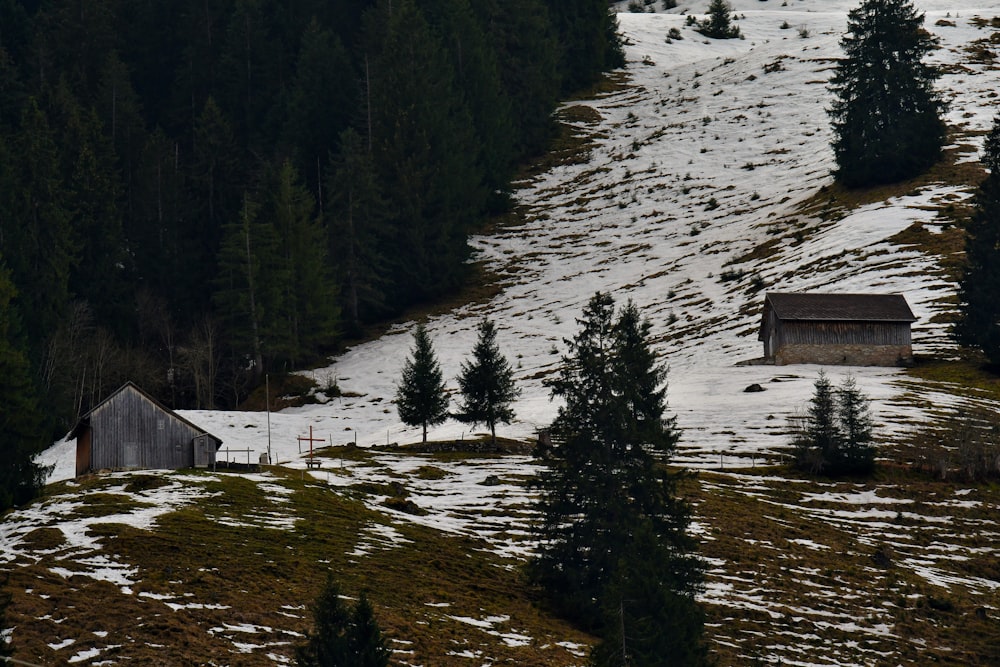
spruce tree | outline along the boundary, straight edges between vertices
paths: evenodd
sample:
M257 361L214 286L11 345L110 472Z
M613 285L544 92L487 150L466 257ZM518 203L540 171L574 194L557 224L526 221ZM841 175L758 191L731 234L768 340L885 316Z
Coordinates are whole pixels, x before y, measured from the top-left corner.
M1000 365L1000 299L996 298L1000 291L1000 116L998 116L984 143L982 163L990 171L975 193L973 214L966 224L965 260L963 273L958 285L959 317L954 333L960 344L982 350L990 364Z
M840 40L845 56L838 65L830 86L835 98L830 111L834 133L833 148L837 165L835 178L847 187L868 186L898 181L920 174L938 160L947 130L940 116L947 105L933 86L940 73L935 67L923 63L922 59L936 46L937 40L923 28L924 16L917 13L910 0L863 0L862 4L848 14L848 33Z
M496 341L496 330L493 322L484 318L479 326L478 339L473 349L471 362L463 363L458 381L462 399L460 406L460 420L474 424L483 423L490 428L493 446L496 446L496 426L497 422L510 423L514 416L511 405L520 393L513 381L513 370L506 358L502 355Z
M711 0L708 10L708 17L698 24L698 31L708 37L716 39L727 39L740 37L740 29L731 22L732 6L725 0Z
M676 484L682 473L670 473L664 466L674 451L679 436L673 419L665 418L665 372L649 348L649 326L630 302L616 317L612 297L597 292L584 309L580 332L570 341L558 377L550 383L553 395L564 402L551 429L551 445L539 450L547 465L535 483L539 492L538 552L528 567L531 578L543 588L553 606L605 640L591 658L596 665L615 664L621 657L621 624L625 622L626 654L639 665L662 664L665 647L674 647L683 664L704 664L705 654L701 639L702 618L694 599L703 577L702 565L694 556L695 542L685 533L691 517L688 505L676 496Z
M411 358L407 359L402 372L401 382L397 389L396 400L398 413L404 423L411 426L422 425L423 433L422 441L426 444L428 426L444 422L448 415L447 411L449 400L445 390L442 373L424 324L418 324L414 332L414 345Z

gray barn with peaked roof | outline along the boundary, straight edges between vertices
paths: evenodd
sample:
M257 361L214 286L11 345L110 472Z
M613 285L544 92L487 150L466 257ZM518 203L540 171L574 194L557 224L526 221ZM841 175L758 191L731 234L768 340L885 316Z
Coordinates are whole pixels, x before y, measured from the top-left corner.
M77 439L76 456L76 475L106 469L175 469L195 467L206 467L214 463L216 453L222 441L164 406L132 383L128 382L83 416L70 434Z
M765 359L778 365L808 363L829 365L884 366L904 365L912 362L911 324L916 320L904 297L898 294L767 293L765 299L758 339L763 342Z

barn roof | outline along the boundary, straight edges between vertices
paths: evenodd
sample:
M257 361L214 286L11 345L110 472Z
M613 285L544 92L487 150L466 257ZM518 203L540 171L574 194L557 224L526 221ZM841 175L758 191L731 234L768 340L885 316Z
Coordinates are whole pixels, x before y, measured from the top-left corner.
M903 296L899 294L844 294L822 293L768 293L765 298L765 302L770 304L777 318L781 320L844 321L912 322L916 319Z
M130 381L127 382L83 415L67 437L78 437L83 428L90 420L92 414L120 394L128 389L134 390L148 400L157 408L175 419L188 425L201 434L210 436L216 442L216 450L220 447L223 441L219 438L181 416L165 406L152 396Z

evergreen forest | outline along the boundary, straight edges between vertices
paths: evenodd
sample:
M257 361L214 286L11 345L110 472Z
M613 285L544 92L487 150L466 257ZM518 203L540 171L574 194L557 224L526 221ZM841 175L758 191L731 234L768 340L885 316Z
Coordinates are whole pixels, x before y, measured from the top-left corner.
M511 207L511 181L516 165L545 150L553 130L552 113L558 99L595 81L604 70L623 64L616 23L605 0L295 0L128 2L121 0L0 0L0 260L13 289L1 315L7 337L0 349L27 359L38 404L47 405L54 436L128 378L176 408L222 408L238 405L267 373L287 371L320 358L365 327L452 292L467 280L468 236L488 218Z

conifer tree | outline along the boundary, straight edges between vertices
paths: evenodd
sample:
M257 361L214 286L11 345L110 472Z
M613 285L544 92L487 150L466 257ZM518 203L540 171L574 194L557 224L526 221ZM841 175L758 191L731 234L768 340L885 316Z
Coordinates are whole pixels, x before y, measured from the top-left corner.
M227 328L235 355L250 360L250 374L254 381L262 376L273 339L277 323L281 321L287 277L282 272L286 265L280 259L277 235L272 222L261 218L259 205L248 193L244 195L244 206L237 219L225 226L225 236L220 250L219 269L213 301Z
M698 31L708 37L716 39L727 39L740 37L739 27L733 24L731 18L732 8L726 0L711 0L708 10L708 18L698 23Z
M353 610L347 608L341 599L339 588L330 574L327 582L313 606L314 629L308 636L306 644L296 648L296 662L299 667L384 667L388 665L389 653L385 640L374 616L373 609L363 591Z
M656 631L624 632L630 638L625 653L642 665L662 664L662 647L673 646L689 659L679 664L702 665L705 654L701 639L702 619L693 598L703 578L702 564L693 556L695 542L685 533L691 517L688 505L676 496L676 484L681 474L668 472L663 465L674 451L679 436L673 419L664 418L665 407L664 371L649 348L649 326L630 302L616 318L611 296L598 292L585 307L578 334L570 341L558 377L550 383L553 395L565 401L551 429L551 445L540 450L548 465L535 482L539 491L538 553L529 566L529 576L546 591L553 606L605 640L591 657L596 665L609 665L621 657L621 624ZM663 628L658 624L672 618Z
M965 262L963 274L959 282L959 317L954 334L961 344L982 350L991 364L1000 365L1000 301L997 297L1000 292L1000 115L998 115L984 143L982 163L990 171L975 193L973 213L966 225Z
M353 129L348 129L340 136L341 152L333 163L328 189L329 201L326 218L329 222L330 254L335 263L343 301L345 324L350 335L360 335L363 324L386 312L386 290L389 283L383 249L388 245L389 232L387 228L388 204L381 192L371 153L361 135Z
M391 232L386 256L397 306L436 297L458 286L464 277L469 249L466 238L472 223L482 211L485 200L481 171L476 163L475 132L471 115L455 83L453 67L415 0L397 0L379 3L366 15L366 47L371 49L367 78L372 152L384 195L391 201Z
M793 441L796 467L811 473L833 475L870 472L874 464L873 428L868 405L870 400L857 388L854 377L848 376L838 389L834 387L824 372L820 371L809 406L807 415L793 423L795 434Z
M840 40L845 56L838 65L830 86L835 98L830 111L834 134L833 147L837 164L836 179L847 187L867 186L899 181L920 174L938 160L947 130L940 116L947 105L932 85L941 73L934 67L921 61L936 45L938 41L923 28L924 16L917 13L910 0L863 0L861 5L848 14L848 33Z
M0 659L13 656L13 648L7 640L5 632L8 628L6 615L11 599L10 593L6 590L9 579L9 573L5 573L3 578L0 582Z
M411 426L422 425L423 433L422 442L426 443L428 426L444 422L448 415L447 410L449 400L444 388L443 376L429 337L423 324L418 324L414 332L414 345L411 357L405 363L400 384L397 388L396 400L398 413L404 423Z
M875 449L872 444L873 428L867 397L860 391L853 376L848 376L836 391L837 407L837 417L842 446L832 468L838 473L870 473L874 465Z
M48 471L34 463L34 457L46 443L42 415L38 407L36 389L33 384L28 359L16 344L16 319L13 303L16 293L8 272L0 259L0 377L4 378L0 385L0 513L9 507L27 502L38 494L44 483Z
M513 379L513 370L506 358L502 355L496 341L496 330L493 322L485 318L480 322L478 338L472 352L472 362L463 363L458 381L462 398L460 406L460 420L475 424L482 423L490 428L493 446L496 444L496 426L497 422L510 423L514 416L511 405L519 394Z
M315 203L310 193L302 183L297 170L287 159L274 176L268 212L279 242L282 266L277 275L267 276L270 280L287 279L281 282L280 305L273 303L268 338L271 355L295 365L332 346L338 334L340 317L337 290L327 258L326 232L315 213Z

